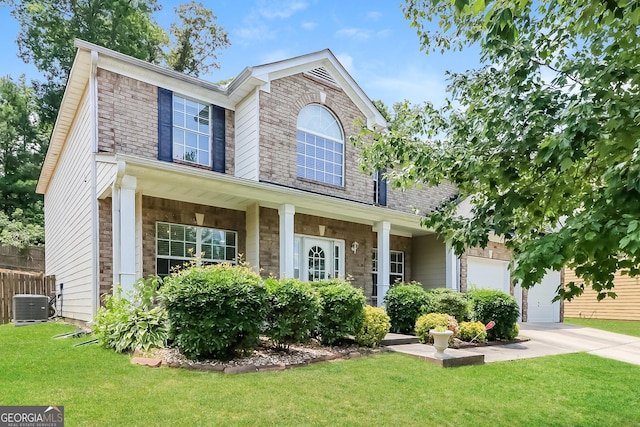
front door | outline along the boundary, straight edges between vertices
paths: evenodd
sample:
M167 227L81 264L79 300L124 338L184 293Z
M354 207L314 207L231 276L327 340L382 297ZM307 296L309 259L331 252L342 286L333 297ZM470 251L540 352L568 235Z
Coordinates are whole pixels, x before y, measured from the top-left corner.
M302 278L310 281L330 279L334 276L334 263L333 246L332 241L324 239L305 238L301 257L302 261L303 273Z

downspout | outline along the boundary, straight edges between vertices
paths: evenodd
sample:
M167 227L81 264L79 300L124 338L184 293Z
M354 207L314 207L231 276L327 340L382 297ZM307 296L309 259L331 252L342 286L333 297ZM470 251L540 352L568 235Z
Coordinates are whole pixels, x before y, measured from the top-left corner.
M92 262L93 272L92 276L93 304L93 315L96 314L100 304L100 294L99 290L100 282L99 255L99 227L98 210L97 187L97 174L96 155L98 152L98 100L97 75L98 53L95 51L91 51L91 69L89 83L89 91L90 113L91 130L90 134L91 142L91 202L92 240L93 244L92 249Z

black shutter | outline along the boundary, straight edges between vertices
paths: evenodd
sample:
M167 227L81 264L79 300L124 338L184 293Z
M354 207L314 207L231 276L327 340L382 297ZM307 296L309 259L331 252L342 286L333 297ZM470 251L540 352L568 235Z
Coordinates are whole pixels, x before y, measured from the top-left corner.
M384 169L378 172L378 183L377 187L378 191L378 204L381 206L387 206L387 181L385 177L386 169Z
M212 114L211 128L212 138L212 156L213 154L212 170L221 173L225 173L225 150L226 138L225 133L226 129L225 114L225 108L213 105L211 106Z
M172 115L172 91L162 88L158 88L158 160L172 162L173 158L172 147L173 149L172 136L173 130Z

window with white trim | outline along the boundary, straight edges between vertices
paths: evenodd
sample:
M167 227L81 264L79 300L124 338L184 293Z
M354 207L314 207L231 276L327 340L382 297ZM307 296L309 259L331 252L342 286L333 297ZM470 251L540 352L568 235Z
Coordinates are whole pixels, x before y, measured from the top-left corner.
M173 158L189 162L207 166L211 166L210 135L210 106L200 102L173 94Z
M404 252L398 251L390 251L389 285L392 285L397 282L404 282ZM373 283L372 296L372 303L377 301L378 270L377 249L374 249L372 256L372 279Z
M192 261L197 257L202 264L215 264L224 262L237 263L237 233L232 231L160 222L156 222L156 274L160 276L166 276L175 268L179 268Z
M303 178L337 186L344 186L344 138L342 130L337 120L330 111L320 105L312 104L304 107L299 113L297 123L297 176Z

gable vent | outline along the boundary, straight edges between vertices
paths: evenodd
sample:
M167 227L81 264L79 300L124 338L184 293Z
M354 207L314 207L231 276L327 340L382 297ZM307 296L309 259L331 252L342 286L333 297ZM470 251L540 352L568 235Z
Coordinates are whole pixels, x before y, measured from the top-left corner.
M306 75L307 74L316 78L322 81L333 85L338 86L338 84L336 81L327 70L323 67L319 67L314 69L313 69L306 72Z

